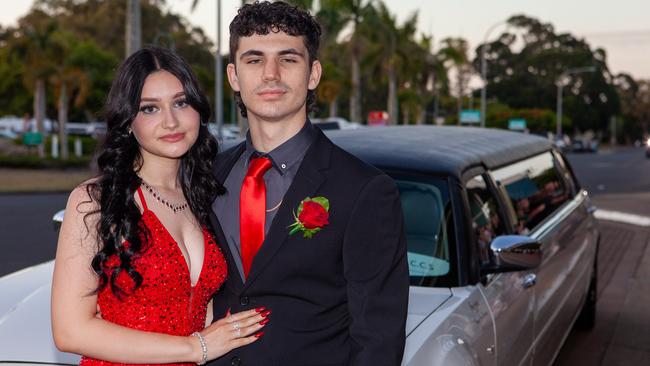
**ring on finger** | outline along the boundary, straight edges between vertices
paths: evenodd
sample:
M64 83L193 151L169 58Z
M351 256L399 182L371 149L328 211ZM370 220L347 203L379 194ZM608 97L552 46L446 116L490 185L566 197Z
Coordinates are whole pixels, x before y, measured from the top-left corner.
M239 331L240 331L240 324L237 322L232 323L233 325L233 329Z
M240 338L241 336L241 328L238 328L236 331L236 338Z

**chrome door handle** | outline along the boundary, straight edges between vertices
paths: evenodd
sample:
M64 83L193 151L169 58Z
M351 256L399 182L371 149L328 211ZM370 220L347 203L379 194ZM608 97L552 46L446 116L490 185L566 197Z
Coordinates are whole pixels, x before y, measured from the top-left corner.
M524 288L528 288L534 286L536 283L536 275L532 273L530 273L525 276L522 283Z

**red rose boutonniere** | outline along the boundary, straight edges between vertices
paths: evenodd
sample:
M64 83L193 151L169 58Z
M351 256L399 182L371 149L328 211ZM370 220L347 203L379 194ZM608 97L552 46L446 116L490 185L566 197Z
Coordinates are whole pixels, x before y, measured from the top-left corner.
M300 231L302 232L304 238L310 238L329 223L329 207L330 207L328 199L324 197L318 197L310 198L308 197L300 203L296 214L294 211L295 222L288 227L292 229L289 234L292 235Z

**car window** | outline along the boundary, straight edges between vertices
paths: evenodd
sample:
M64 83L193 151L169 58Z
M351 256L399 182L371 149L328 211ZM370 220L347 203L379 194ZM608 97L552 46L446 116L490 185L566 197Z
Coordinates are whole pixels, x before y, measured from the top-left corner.
M489 247L493 239L498 236L506 234L504 223L498 211L497 200L493 193L488 188L483 177L479 175L469 180L466 184L466 189L471 219L472 228L474 235L474 242L477 247L481 264L486 265L491 263Z
M418 286L449 286L455 278L452 262L453 224L450 204L446 180L422 181L401 177L395 179L400 195L404 215L405 227L408 249L407 255L411 285Z
M564 178L564 181L567 186L567 192L570 198L574 197L577 193L579 189L579 185L575 179L575 178L571 172L570 168L567 161L561 153L556 151L554 155L557 163L557 167L561 174Z
M526 235L536 228L540 223L554 212L560 206L569 199L569 191L555 166L552 154L548 152L516 163L494 171L493 177L504 193L509 199L513 216L514 230L517 234Z

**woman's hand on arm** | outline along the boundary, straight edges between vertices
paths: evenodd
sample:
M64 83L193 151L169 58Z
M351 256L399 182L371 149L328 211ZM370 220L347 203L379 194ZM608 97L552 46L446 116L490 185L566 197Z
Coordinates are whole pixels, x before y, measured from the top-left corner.
M229 352L233 349L247 345L254 342L261 337L263 333L259 331L268 323L267 316L271 313L263 308L245 311L227 316L213 323L201 332L206 342L208 353L208 361L217 358Z

